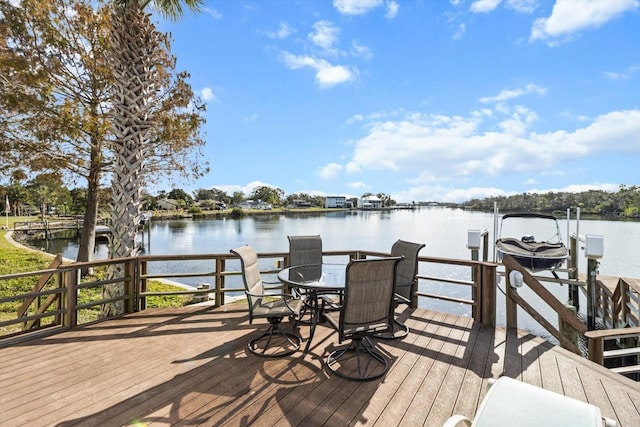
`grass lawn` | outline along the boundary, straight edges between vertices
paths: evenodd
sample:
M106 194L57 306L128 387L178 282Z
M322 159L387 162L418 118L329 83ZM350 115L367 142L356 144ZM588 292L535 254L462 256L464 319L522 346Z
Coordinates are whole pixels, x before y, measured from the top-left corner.
M0 230L0 276L5 275L46 269L53 259L53 255L17 247L10 243L6 238L7 230ZM0 298L31 292L37 280L37 275L23 278L0 281ZM191 302L192 297L188 295L177 295L173 296L165 296L149 297L147 301L147 308L172 307L183 306ZM0 303L0 322L17 318L17 312L22 302L11 302L9 303ZM78 292L78 303L80 304L101 299L102 291L99 287L92 289L83 289ZM150 292L158 292L176 291L183 289L158 281L149 281L147 287ZM96 319L99 313L99 307L82 310L78 311L78 323L84 323ZM19 330L20 325L13 325L9 327L0 327L0 336ZM35 217L9 217L9 229L12 229L15 221L33 220ZM95 273L98 277L106 273L97 269ZM91 277L83 278L83 282L92 281Z

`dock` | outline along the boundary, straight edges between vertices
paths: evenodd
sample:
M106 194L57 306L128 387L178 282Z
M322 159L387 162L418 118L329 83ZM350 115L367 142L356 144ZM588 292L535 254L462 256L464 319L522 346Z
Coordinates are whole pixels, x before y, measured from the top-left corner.
M79 234L83 226L83 219L70 219L60 218L62 219L57 219L41 221L16 221L14 224L14 231L17 231L29 233L42 233L46 239L57 233L69 230L76 230ZM95 230L97 237L103 237L111 234L110 228L104 224L104 221L100 221Z
M0 349L0 426L86 426L143 425L274 426L319 425L440 426L454 413L472 418L486 392L489 379L507 376L598 406L603 416L616 420L619 426L637 427L640 423L640 386L636 382L528 333L477 323L472 318L422 309L403 308L397 314L412 330L403 340L379 341L378 345L391 361L391 367L385 378L367 383L350 382L328 374L323 365L324 358L338 343L337 333L325 326L318 326L309 355L298 352L285 358L269 359L252 355L246 348L250 336L268 325L265 321L248 322L246 301L215 307L208 305L195 305L173 309L149 309L52 335L26 340ZM300 325L298 331L304 339L308 334L308 326Z

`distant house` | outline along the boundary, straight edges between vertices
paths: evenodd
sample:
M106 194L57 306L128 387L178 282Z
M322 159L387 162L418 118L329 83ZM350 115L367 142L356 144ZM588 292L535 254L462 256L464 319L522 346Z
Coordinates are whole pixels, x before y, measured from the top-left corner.
M180 209L180 207L177 200L173 199L161 199L157 201L157 209L162 210L172 211Z
M327 196L325 199L325 208L346 208L347 206L346 196Z
M291 201L291 206L295 208L309 208L312 206L311 202L299 199L295 199Z
M244 210L254 209L263 210L270 210L272 209L272 205L263 201L259 200L258 201L252 200L247 200L242 202L237 206L240 208Z
M368 197L364 197L358 200L358 208L363 209L379 209L383 208L383 201L377 197L369 196Z

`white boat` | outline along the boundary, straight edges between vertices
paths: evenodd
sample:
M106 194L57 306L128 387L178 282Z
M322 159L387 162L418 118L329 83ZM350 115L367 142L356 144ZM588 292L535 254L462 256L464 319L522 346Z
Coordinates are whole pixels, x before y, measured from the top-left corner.
M533 271L538 270L552 270L562 266L569 257L569 251L562 241L559 225L555 216L542 214L530 213L518 213L504 215L501 220L499 237L496 242L496 249L499 262L507 254L513 257L520 265ZM537 241L533 235L526 234L519 238L510 236L502 236L503 226L506 220L515 218L520 220L525 219L539 219L548 220L554 224L550 229L556 231L551 237L543 241Z

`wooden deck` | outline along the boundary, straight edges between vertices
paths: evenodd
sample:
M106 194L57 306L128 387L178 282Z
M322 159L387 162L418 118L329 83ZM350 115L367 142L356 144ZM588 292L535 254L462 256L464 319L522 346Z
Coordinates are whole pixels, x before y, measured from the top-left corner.
M310 353L304 357L299 352L287 358L267 359L252 355L245 349L249 336L265 326L261 321L249 326L245 303L234 303L218 309L204 306L193 306L174 310L146 311L45 338L37 339L0 349L0 425L6 426L231 425L314 425L440 426L454 412L472 417L485 393L488 379L505 375L600 406L604 416L617 420L619 426L640 426L640 385L533 336L482 326L468 318L419 309L402 311L401 316L411 328L412 333L401 341L383 341L379 344L393 362L385 379L367 383L350 382L328 374L321 363L330 349L337 345L337 335L323 325L318 328ZM300 326L304 338L309 328Z

